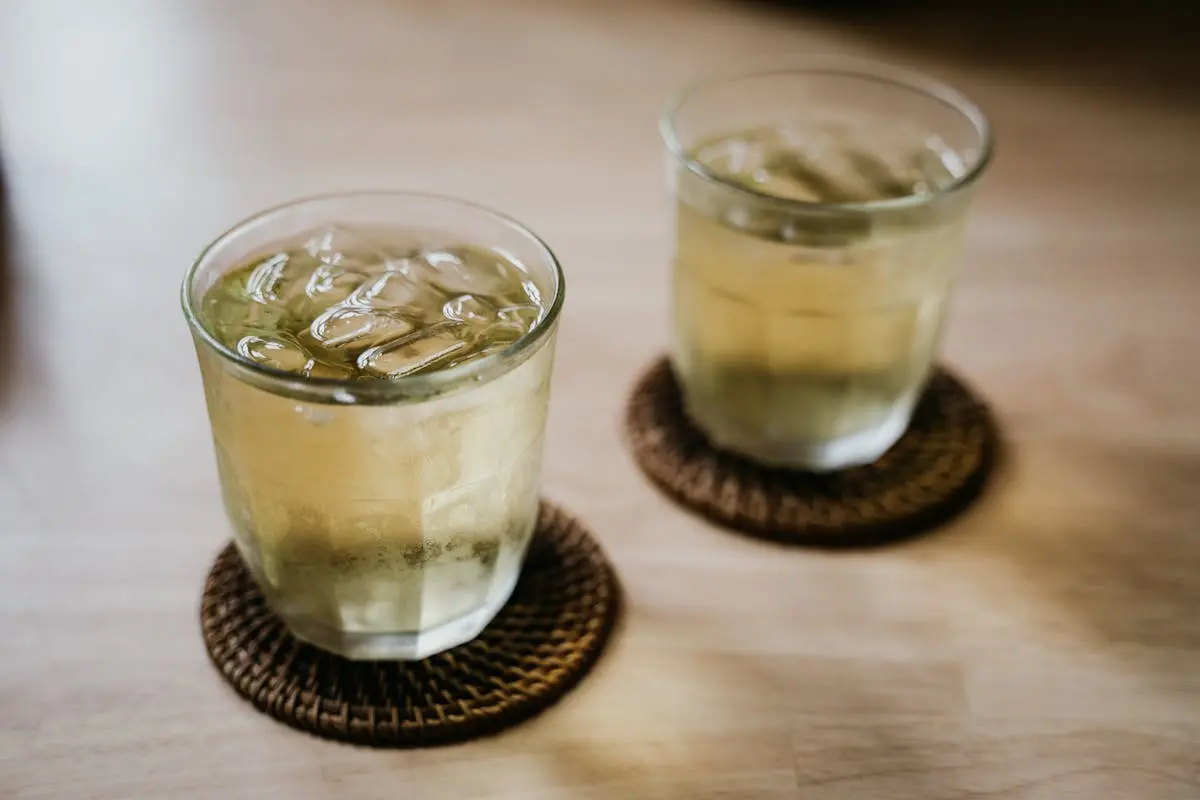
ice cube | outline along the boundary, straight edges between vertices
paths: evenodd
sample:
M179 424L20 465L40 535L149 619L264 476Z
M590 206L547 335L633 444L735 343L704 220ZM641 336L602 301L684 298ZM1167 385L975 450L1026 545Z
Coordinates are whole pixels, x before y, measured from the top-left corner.
M353 377L353 369L347 366L330 364L322 361L315 360L308 365L304 373L305 375L316 378L343 380L349 379Z
M929 137L927 141L910 156L909 163L911 169L919 175L923 191L935 191L945 189L964 172L963 161L957 153L935 137Z
M391 341L412 331L413 323L391 312L343 304L329 308L314 319L309 328L309 333L318 344L328 348L345 348L374 345L384 340Z
M349 304L380 309L419 308L424 305L435 304L440 298L428 299L431 293L430 288L421 286L404 272L396 271L387 271L377 277L364 282L348 299Z
M471 354L471 360L474 361L499 353L505 350L513 344L515 338L489 342L473 350Z
M866 183L864 191L872 200L902 197L923 192L927 189L923 176L908 165L889 163L889 160L881 156L864 150L847 150L846 158L852 168Z
M501 307L496 315L496 320L487 330L485 334L488 342L505 347L528 333L541 317L541 308L537 306L523 305Z
M297 297L303 295L318 263L302 253L287 253L281 252L265 258L254 267L247 279L245 292L249 299L261 304L273 306L284 306Z
M837 203L860 202L871 200L874 193L864 179L847 164L845 154L833 152L790 150L782 150L773 154L765 168L771 173L772 181L768 190L771 194L803 200L811 200L823 203Z
M332 225L312 234L304 246L308 254L325 264L353 271L375 271L386 268L386 263L399 256L387 248L368 232L342 225Z
M285 313L282 308L265 305L252 301L239 289L235 291L210 292L205 298L202 314L206 327L214 332L223 343L230 347L235 347L238 340L249 333L274 331L280 326Z
M344 301L363 285L365 278L360 273L337 266L321 263L311 274L305 288L307 296L325 305Z
M533 328L541 314L540 307L529 305L513 305L499 309L493 322L480 332L480 338L484 345L482 353L488 354L507 347L520 338Z
M541 316L542 310L540 305L530 304L519 304L502 308L497 313L499 320L509 324L519 326L526 332L533 327Z
M445 318L478 326L484 326L495 320L497 311L491 304L470 294L462 294L448 301L443 305L442 312Z
M359 355L356 362L359 369L376 376L399 377L411 374L435 365L441 366L451 364L455 355L465 355L469 346L466 340L467 332L461 323L445 322L415 331L408 335L368 348Z
M523 276L517 269L504 259L484 248L468 246L447 249L423 251L422 258L433 271L431 281L450 294L495 295L510 291L519 284Z
M429 265L419 257L417 250L412 253L389 258L385 265L386 271L400 274L406 276L411 280L419 282L427 281L432 274Z
M236 351L244 357L262 365L289 372L306 373L314 362L312 357L299 342L283 334L275 334L270 336L251 334L242 337L236 344Z
M704 144L697 148L693 154L695 159L716 172L729 177L743 177L751 175L760 168L762 161L761 147L755 140L753 132L749 132L744 136L726 138Z
M540 290L534 282L529 280L524 280L521 285L523 291L525 295L533 305L535 307L540 310L543 304Z

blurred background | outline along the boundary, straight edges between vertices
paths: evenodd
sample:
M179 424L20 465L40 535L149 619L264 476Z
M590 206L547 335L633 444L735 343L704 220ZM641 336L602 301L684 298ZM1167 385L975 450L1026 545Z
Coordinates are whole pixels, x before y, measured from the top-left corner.
M205 796L206 780L256 787L266 796L372 795L380 775L398 769L423 796L488 796L489 779L439 754L381 757L290 740L247 712L233 715L195 634L195 598L211 556L226 538L199 378L177 295L184 271L209 240L251 212L302 195L347 188L423 188L502 208L546 239L564 262L570 288L559 343L546 461L546 492L597 527L635 601L629 625L607 665L566 714L487 750L514 792L602 786L587 797L811 797L1198 797L1200 608L1200 344L1197 210L1200 206L1200 77L1196 2L768 2L764 0L0 0L0 637L9 656L0 667L0 797ZM949 533L877 556L789 555L715 531L666 508L633 469L616 432L628 382L665 345L670 231L656 113L681 84L781 58L820 54L866 57L926 72L971 95L993 119L999 151L975 203L945 356L992 403L1010 446L1004 470L982 504Z
M1107 367L1081 326L1064 324L1058 289L1116 292L1124 303L1185 302L1157 291L1165 279L1195 285L1191 263L1180 263L1172 233L1104 243L1148 219L1167 223L1191 217L1198 87L1193 42L1196 5L1143 2L961 4L926 0L905 3L678 0L666 2L407 2L364 0L346 8L326 2L115 0L103 3L7 0L0 8L0 154L7 209L5 301L22 300L4 314L8 403L34 403L63 425L17 437L78 437L79 461L57 469L107 470L113 457L167 465L204 446L199 390L165 398L143 384L197 386L186 333L172 295L190 259L217 233L251 212L295 196L358 186L437 190L502 208L549 239L569 268L573 297L588 296L595 312L568 314L562 337L568 364L594 351L630 371L664 344L668 231L656 115L664 99L684 82L775 58L833 53L888 61L945 79L976 99L994 119L999 155L980 196L949 354L985 380L1005 412L1071 424L1145 425L1146 415L1115 386L1075 393L1068 383ZM1157 387L1167 415L1191 406L1192 386L1187 382ZM589 392L578 419L616 413L619 392ZM641 320L638 347L613 346L613 314ZM1037 348L994 347L997 334L1019 321ZM102 426L86 423L98 395L124 410ZM120 357L80 360L84 341L100 341ZM1047 289L1011 307L1002 295L1011 286ZM1135 325L1136 314L1112 314L1108 326ZM1192 340L1181 331L1162 332L1182 348ZM1071 394L1070 420L1059 414L1063 392ZM1151 347L1142 356L1154 363L1172 358ZM138 437L148 424L165 435ZM1111 259L1089 263L1092 248ZM1005 379L1019 365L1023 381Z

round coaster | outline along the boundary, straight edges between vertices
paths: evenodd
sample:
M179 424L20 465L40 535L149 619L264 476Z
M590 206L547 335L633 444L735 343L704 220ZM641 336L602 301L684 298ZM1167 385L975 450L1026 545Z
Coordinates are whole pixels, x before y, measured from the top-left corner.
M636 462L646 475L671 497L713 521L741 531L788 542L826 547L856 547L877 544L920 533L944 522L971 502L984 484L997 452L995 429L986 407L965 385L942 367L932 376L906 433L888 452L872 464L830 473L814 473L769 467L714 447L685 415L679 386L667 358L655 362L638 380L627 405L626 430Z
M587 673L602 652L618 616L619 594L615 575L594 538L577 519L545 501L520 579L510 600L487 628L473 641L420 661L350 661L297 640L271 611L232 543L220 553L206 580L201 609L202 634L211 659L232 686L260 710L289 725L323 737L376 746L419 747L459 741L494 733L530 718L559 699Z

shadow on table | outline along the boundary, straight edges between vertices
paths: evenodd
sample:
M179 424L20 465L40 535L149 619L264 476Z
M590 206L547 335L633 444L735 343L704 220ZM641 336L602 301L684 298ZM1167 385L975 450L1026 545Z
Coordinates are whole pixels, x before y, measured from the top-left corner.
M592 739L583 727L555 750L555 767L568 785L589 785L595 798L658 797L667 800L776 795L789 776L810 795L914 797L973 796L984 786L1008 785L1015 792L1041 759L1047 773L1093 762L1099 746L1141 768L1161 768L1160 755L1191 764L1184 744L1146 732L1138 748L1125 753L1123 744L1061 735L1093 724L1023 707L984 726L971 721L968 674L997 652L1013 646L1033 658L1083 651L1086 671L1093 655L1130 679L1161 709L1193 703L1195 654L1200 650L1200 577L1200 458L1187 453L1078 442L1042 444L1028 461L1018 452L999 477L994 496L944 534L894 546L894 550L835 555L834 559L911 559L970 595L971 614L955 614L953 594L945 615L959 626L980 618L1005 620L1000 629L960 630L984 644L984 652L963 659L953 626L898 628L897 642L912 634L912 652L902 658L883 657L865 640L823 650L818 632L812 655L737 649L745 637L736 618L708 618L663 607L632 607L630 625L638 635L620 646L645 648L638 657L610 659L603 680L622 683L634 697L594 728L611 731L616 721L633 732L628 742ZM804 558L798 551L779 549L779 558ZM781 607L779 625L796 624Z
M737 650L744 637L735 619L720 625L677 614L666 607L639 613L640 648L652 641L690 639L693 645L658 647L610 666L603 678L624 685L625 703L592 729L582 722L572 736L560 736L552 759L562 785L589 787L589 798L655 797L664 800L701 800L738 797L831 796L840 791L873 791L883 774L891 796L920 798L942 796L945 785L937 769L951 751L961 760L972 756L958 721L963 718L958 666L934 656L907 663L869 657L841 657ZM781 609L779 625L791 624ZM711 647L695 645L715 638Z
M1007 632L1030 637L1031 645L1102 655L1145 679L1161 699L1171 700L1191 678L1200 648L1200 626L1195 622L1200 596L1200 456L1184 447L1063 440L1026 443L1010 454L1011 472L994 488L993 505L969 528L914 543L911 553L944 562L939 571L972 596L971 606L991 609L988 615L1006 621ZM990 628L974 632L988 641Z
M1159 0L1108 0L1057 2L1030 0L975 4L937 0L915 0L893 3L865 0L725 0L751 3L845 28L901 56L942 60L959 66L980 68L1029 85L1061 85L1135 97L1140 102L1160 101L1183 107L1200 106L1200 67L1194 53L1195 33L1200 22L1200 5Z
M1091 482L1095 508L1081 521L1011 530L990 544L1015 565L1034 591L1042 592L1073 613L1101 643L1141 645L1183 658L1200 652L1200 625L1196 623L1200 600L1200 456L1184 449L1153 451L1114 446L1092 446L1078 455L1077 469Z

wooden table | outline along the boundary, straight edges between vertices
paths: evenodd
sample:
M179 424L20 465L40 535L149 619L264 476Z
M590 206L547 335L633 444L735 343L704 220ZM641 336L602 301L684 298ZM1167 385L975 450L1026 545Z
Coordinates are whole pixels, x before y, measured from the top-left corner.
M183 0L11 0L0 5L0 150L10 219L0 427L0 796L23 798L915 798L1200 798L1200 220L1200 95L1186 70L1194 55L1162 44L1134 53L1129 34L1089 49L1093 29L1054 40L1028 24L1006 41L992 22L846 21L746 2L187 2ZM597 671L558 707L492 741L425 752L375 752L313 740L251 711L207 664L197 627L198 591L212 557L227 537L197 369L176 296L183 270L208 239L247 213L299 194L359 186L432 189L499 206L536 229L560 252L572 288L559 343L545 491L586 519L600 535L629 591L627 623ZM775 547L715 530L664 501L635 471L618 435L623 396L634 374L665 345L668 233L655 111L676 85L765 56L832 51L896 61L952 81L990 110L1000 135L999 156L979 198L945 355L993 402L1011 446L1005 469L980 505L937 536L875 552L836 555Z

